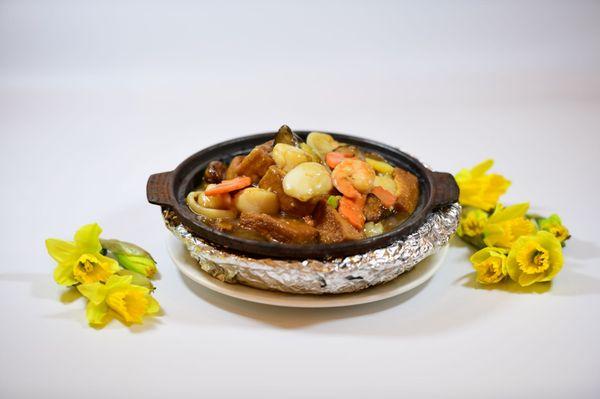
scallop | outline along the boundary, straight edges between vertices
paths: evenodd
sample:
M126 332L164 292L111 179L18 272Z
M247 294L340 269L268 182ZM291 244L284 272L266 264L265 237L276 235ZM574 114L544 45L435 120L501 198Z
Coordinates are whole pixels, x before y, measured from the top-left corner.
M306 162L298 165L285 175L283 182L283 189L286 194L301 201L307 201L317 196L328 194L333 187L330 174L326 167L320 163L312 162Z
M307 137L307 143L323 160L327 153L333 151L340 145L331 135L317 132L311 132Z
M272 152L272 156L277 166L286 172L288 172L292 169L298 165L302 163L311 161L311 156L301 149L297 147L287 144L280 143L275 145Z
M241 212L258 213L262 213L274 215L279 212L279 201L276 194L267 190L254 187L250 187L239 192L234 198L235 207Z

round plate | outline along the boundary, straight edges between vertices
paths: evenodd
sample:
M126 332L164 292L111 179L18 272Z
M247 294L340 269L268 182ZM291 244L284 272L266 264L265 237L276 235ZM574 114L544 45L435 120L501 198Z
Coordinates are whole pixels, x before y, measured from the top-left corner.
M285 307L316 308L338 307L356 305L383 300L406 292L423 284L435 274L442 264L447 254L448 245L419 263L409 272L404 273L392 281L354 293L344 294L321 295L291 294L258 289L239 284L232 284L223 282L202 271L196 260L191 257L186 248L177 238L169 234L167 240L167 247L170 256L180 272L195 282L207 288L225 295L244 300L258 303Z

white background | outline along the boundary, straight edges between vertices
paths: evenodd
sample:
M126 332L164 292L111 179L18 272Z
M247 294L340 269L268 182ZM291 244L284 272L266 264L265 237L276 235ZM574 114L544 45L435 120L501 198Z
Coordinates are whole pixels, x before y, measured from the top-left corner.
M231 3L112 1L0 1L0 171L2 222L0 229L0 396L5 398L236 397L324 397L591 398L600 396L600 268L598 162L600 126L600 4L592 1L410 2L261 2ZM566 266L546 293L478 289L473 283L467 248L455 243L444 266L429 284L413 293L367 306L326 310L295 310L249 304L208 292L183 278L169 261L159 209L145 202L145 184L149 174L173 169L183 158L206 146L239 135L276 129L284 122L297 129L323 129L365 136L402 147L438 170L453 172L492 156L497 162L495 169L514 181L505 202L530 201L541 209L558 212L574 234L565 252ZM99 332L86 326L83 299L69 303L50 276L54 265L43 248L46 237L70 238L77 227L96 220L104 227L104 236L131 240L149 249L157 258L162 276L156 294L166 315L130 329L116 322Z

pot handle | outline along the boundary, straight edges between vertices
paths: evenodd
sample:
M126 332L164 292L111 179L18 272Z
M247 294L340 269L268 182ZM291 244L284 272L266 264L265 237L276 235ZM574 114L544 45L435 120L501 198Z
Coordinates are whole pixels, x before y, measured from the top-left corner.
M459 188L452 174L443 172L432 172L433 184L433 200L432 202L435 209L458 201L459 197Z
M162 172L164 173L153 174L148 179L146 191L148 201L152 204L164 206L172 206L173 202L173 198L170 194L172 181L172 172Z

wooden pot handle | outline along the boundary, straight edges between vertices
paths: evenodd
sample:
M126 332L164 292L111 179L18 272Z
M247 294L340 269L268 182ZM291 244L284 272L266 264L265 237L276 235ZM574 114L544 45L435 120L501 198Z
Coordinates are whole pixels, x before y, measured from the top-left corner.
M455 180L451 174L443 172L432 172L433 184L433 204L434 208L437 208L457 202L459 198L459 189Z
M147 189L146 189L148 201L152 204L163 206L172 206L174 200L171 194L172 192L172 172L164 172L162 173L154 174L149 177L147 184Z

